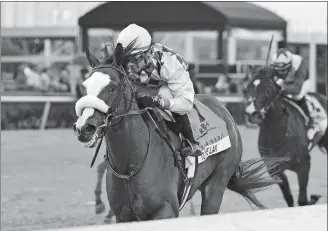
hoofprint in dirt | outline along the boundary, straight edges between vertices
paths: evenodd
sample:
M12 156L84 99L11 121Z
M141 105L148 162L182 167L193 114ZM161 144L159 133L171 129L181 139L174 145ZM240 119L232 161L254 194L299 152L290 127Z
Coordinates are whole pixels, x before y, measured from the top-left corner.
M80 146L73 134L71 129L67 130L29 131L2 131L1 138L1 230L24 230L41 229L102 224L105 215L95 215L94 206L94 188L96 180L96 168L89 168L94 150L86 149ZM308 188L310 194L319 194L323 196L318 203L327 204L327 156L315 149L311 155L311 165L310 180ZM243 160L258 157L257 142L258 130L239 126L244 146ZM251 210L249 204L242 197L228 190L224 196L220 213L237 212ZM257 194L260 200L270 208L286 207L285 203L277 186ZM298 187L296 175L287 171L293 195L298 195ZM197 212L200 208L200 195L198 192L193 199ZM181 212L181 216L189 216L189 204ZM108 204L104 190L102 197L108 209ZM96 166L102 159L98 158ZM105 153L102 148L100 154Z

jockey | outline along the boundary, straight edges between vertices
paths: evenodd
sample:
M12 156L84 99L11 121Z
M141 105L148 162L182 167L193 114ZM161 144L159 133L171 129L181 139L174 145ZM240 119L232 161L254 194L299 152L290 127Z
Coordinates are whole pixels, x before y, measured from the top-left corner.
M131 24L120 32L117 39L117 43L121 43L124 49L132 42L136 40L135 46L136 50L131 53L137 53L135 58L129 62L128 66L130 70L140 82L159 91L156 97L144 94L137 100L145 107L156 107L170 111L180 127L183 134L190 142L192 146L190 152L188 147L181 151L187 156L197 156L202 154L202 150L199 146L198 142L195 140L187 113L191 111L193 107L194 94L195 94L192 81L191 81L188 70L188 64L184 58L170 49L158 43L153 43L150 33L145 29L135 24Z
M302 109L309 119L308 130L308 139L312 140L316 132L314 126L313 119L310 114L310 110L308 107L305 96L311 89L311 84L308 72L308 68L304 60L301 56L293 54L289 51L285 49L279 49L278 52L273 55L272 63L271 65L274 70L276 83L280 86L285 94L291 98L295 100Z

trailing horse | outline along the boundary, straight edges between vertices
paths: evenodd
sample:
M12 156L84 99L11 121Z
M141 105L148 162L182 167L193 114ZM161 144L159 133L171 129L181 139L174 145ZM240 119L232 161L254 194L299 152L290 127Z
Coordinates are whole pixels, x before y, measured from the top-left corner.
M312 195L309 202L307 195L307 187L309 178L310 164L310 158L309 141L307 137L306 117L299 106L290 99L283 95L279 86L273 81L273 70L269 67L261 67L253 71L254 76L247 86L246 101L246 118L249 122L260 125L258 144L259 152L262 157L286 157L290 159L286 163L275 168L270 168L269 171L272 175L278 175L282 181L279 185L288 206L290 207L294 206L294 201L290 189L287 177L284 172L287 168L297 173L299 188L298 204L301 206L314 204L319 200L320 196L316 195ZM323 116L323 123L327 121L326 112L327 99L322 95L315 93L310 93L308 97L311 97L312 101L317 100L317 105L316 112ZM316 144L327 153L327 129Z
M183 143L178 135L165 125L169 124L158 114L158 109L140 108L136 100L139 92L145 91L151 95L152 91L127 76L127 65L132 49L127 48L123 50L122 46L118 43L113 54L107 54L102 62L87 51L87 57L93 69L88 80L84 84L87 94L76 103L76 110L79 117L74 126L74 131L79 141L86 147L92 148L98 144L96 152L98 152L102 139L105 138L107 148L106 161L111 171L107 171L106 178L107 194L110 206L116 217L116 222L123 222L158 219L178 217L181 206L181 195L185 188L187 176L184 170L188 165L177 151L182 147ZM206 95L196 95L194 103L206 105L215 116L217 121L221 119L224 123L231 146L222 151L213 153L203 162L197 166L196 173L190 185L187 201L191 199L197 190L200 190L202 198L201 215L215 214L219 212L224 192L226 188L238 193L260 208L265 208L256 198L253 193L263 189L280 181L264 175L267 165L269 170L275 167L286 160L277 158L259 158L241 162L243 149L241 136L236 125L227 109L216 98ZM211 124L216 121L207 121ZM217 149L206 149L212 151Z

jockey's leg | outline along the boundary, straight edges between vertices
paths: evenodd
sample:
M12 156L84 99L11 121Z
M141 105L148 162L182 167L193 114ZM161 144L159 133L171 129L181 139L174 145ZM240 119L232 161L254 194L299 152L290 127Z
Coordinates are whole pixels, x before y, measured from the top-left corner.
M305 97L308 92L310 92L311 88L311 82L310 80L306 80L303 84L301 90L299 94L292 97L298 102L298 104L302 109L309 119L308 127L308 131L307 135L309 140L311 140L313 139L315 134L316 134L316 130L314 127L314 120L311 116L310 110L308 105L307 102L306 97Z
M181 153L185 156L198 156L202 154L202 151L200 147L199 148L199 144L194 138L190 122L188 117L187 114L185 114L181 115L176 113L172 113L174 117L177 122L181 127L181 131L185 138L189 140L192 146L191 149L188 147L182 149Z
M312 119L310 115L310 112L307 104L306 99L307 98L303 97L301 99L297 101L298 105L302 108L303 111L310 120L311 121Z
M295 95L293 96L294 100L298 101L299 106L303 109L304 112L311 120L310 116L311 118L309 110L306 100L305 96L311 89L311 84L310 80L306 80L303 84L301 90L298 95Z

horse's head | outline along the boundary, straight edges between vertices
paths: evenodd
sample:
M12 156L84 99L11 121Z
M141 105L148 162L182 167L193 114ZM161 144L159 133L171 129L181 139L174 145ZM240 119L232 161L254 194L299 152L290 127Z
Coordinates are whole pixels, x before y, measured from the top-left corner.
M275 100L279 95L280 89L273 79L273 70L269 67L261 67L251 72L253 76L250 82L248 83L246 91L246 106L245 110L246 114L246 120L252 123L260 124L265 117L267 112L273 104Z
M127 105L122 103L124 97L128 97L131 99L135 96L132 95L133 89L126 73L126 68L129 56L127 52L132 51L126 48L125 51L120 43L116 45L114 52L109 53L106 46L103 50L105 57L101 62L92 54L87 50L86 55L90 64L93 69L88 78L83 83L86 93L87 94L77 101L75 107L76 113L79 118L73 127L75 134L84 147L88 147L92 148L96 145L98 138L102 137L106 132L116 115L124 113L127 109ZM131 94L131 96L127 95L128 90Z

